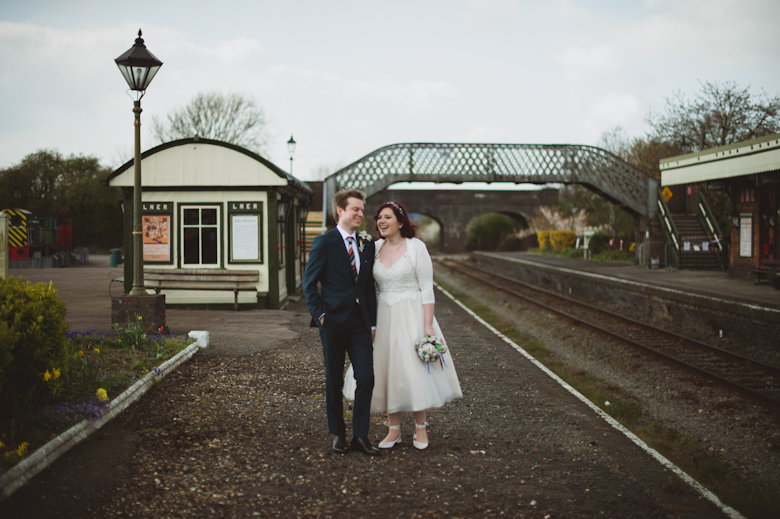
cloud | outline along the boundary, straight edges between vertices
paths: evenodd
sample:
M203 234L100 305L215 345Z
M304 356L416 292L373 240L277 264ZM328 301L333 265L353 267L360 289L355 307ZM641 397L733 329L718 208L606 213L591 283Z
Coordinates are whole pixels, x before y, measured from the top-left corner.
M594 98L587 111L587 115L580 121L580 127L589 137L591 142L595 141L604 130L618 126L625 128L633 126L642 116L641 105L637 98L632 94L624 92L613 92L604 96L598 96Z
M584 81L615 72L623 66L623 53L613 46L602 44L598 44L588 48L575 45L570 47L561 54L554 55L553 59L562 65L566 72L567 81Z
M492 31L498 28L510 28L514 26L519 17L523 14L524 10L519 1L515 0L467 0L465 5L460 15L460 19L470 27L482 31Z

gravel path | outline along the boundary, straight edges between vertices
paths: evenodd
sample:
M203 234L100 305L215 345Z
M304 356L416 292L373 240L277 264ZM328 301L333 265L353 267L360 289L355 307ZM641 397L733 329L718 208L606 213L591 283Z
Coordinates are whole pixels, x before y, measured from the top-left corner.
M715 507L688 488L679 494L665 492L670 473L448 300L437 293L437 315L448 339L464 392L464 399L430 413L430 448L421 452L411 448L412 417L403 418L403 442L377 459L354 453L341 457L331 454L325 421L321 346L302 301L256 326L265 340L247 341L231 354L229 326L213 331L214 349L195 357L101 431L68 454L0 506L0 517L50 518L55 517L325 517L670 517L723 517ZM376 415L369 434L374 443L385 435L384 417ZM250 315L263 319L265 312L240 312L237 317L245 328ZM246 327L237 337L247 337Z

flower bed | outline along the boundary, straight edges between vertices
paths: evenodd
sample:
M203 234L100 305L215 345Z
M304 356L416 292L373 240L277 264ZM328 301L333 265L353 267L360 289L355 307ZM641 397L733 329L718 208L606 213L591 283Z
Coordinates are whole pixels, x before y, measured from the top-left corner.
M83 332L65 331L66 353L62 366L51 366L38 376L36 383L28 391L26 397L11 408L0 410L0 487L4 474L34 451L73 426L82 422L89 423L101 420L112 405L112 400L143 377L151 373L152 383L164 375L161 365L195 341L187 336L180 337L161 327L155 334L145 333L140 317L125 328L117 327L111 332L91 330Z

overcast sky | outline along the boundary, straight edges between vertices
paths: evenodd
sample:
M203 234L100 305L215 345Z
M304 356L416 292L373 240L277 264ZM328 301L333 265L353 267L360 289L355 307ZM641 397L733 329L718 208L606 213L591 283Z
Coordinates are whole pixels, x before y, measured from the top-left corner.
M142 149L154 147L149 130L152 116L183 105L198 92L218 90L252 95L270 116L272 140L265 156L286 170L290 166L285 144L292 133L298 143L293 173L304 180L314 178L321 169L343 166L384 145L400 142L596 143L602 133L620 124L629 135L643 135L647 111L663 109L664 99L678 89L692 96L699 88L698 80L733 81L756 92L780 93L780 53L777 49L780 3L776 0L517 1L513 0L366 0L208 1L194 0L74 1L0 0L0 168L8 167L39 148L51 148L66 154L96 155L105 165L117 166L131 157L133 143L132 106L125 82L113 61L132 45L140 26L147 46L164 64L142 101Z

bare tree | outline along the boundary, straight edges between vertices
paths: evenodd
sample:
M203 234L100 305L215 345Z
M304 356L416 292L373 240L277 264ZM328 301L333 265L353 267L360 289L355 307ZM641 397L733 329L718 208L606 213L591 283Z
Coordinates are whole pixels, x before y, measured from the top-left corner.
M267 144L267 131L269 123L264 109L257 104L254 99L235 93L210 92L197 94L189 103L182 108L176 109L167 115L164 121L153 116L152 127L153 135L161 144L183 138L190 138L196 135L204 138L218 140L238 145L257 152L263 151Z
M691 101L679 90L666 100L665 111L661 114L650 113L645 120L651 127L655 137L662 141L679 144L684 136L692 150L698 151L711 147L721 146L770 134L780 132L780 96L776 95L771 98L763 89L760 95L755 96L750 93L749 88L740 88L733 82L703 82L699 91Z

